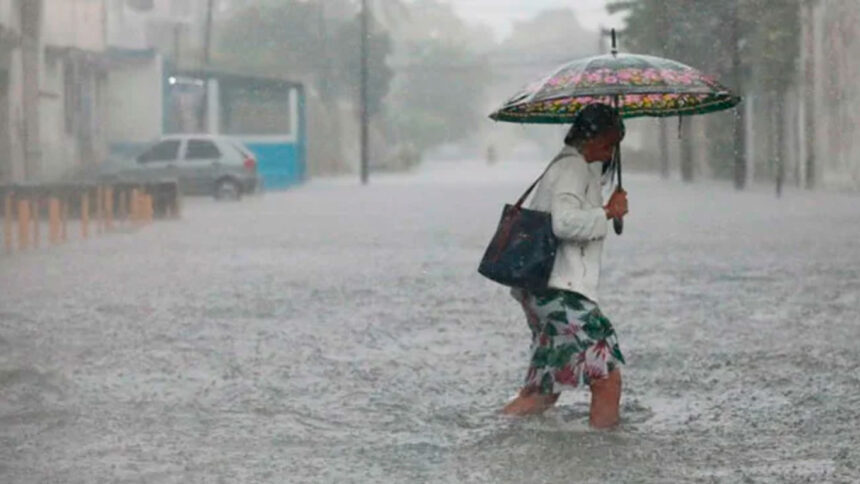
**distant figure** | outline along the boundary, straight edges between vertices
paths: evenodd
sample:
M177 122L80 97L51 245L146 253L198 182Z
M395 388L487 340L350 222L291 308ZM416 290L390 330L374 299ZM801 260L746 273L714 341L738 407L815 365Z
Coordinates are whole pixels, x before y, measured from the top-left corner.
M497 154L494 145L490 144L487 149L486 155L486 159L488 164L491 165L495 164L497 160Z
M580 111L564 140L565 145L539 184L529 208L551 213L554 233L559 243L547 289L536 291L513 289L512 294L524 309L532 337L530 363L523 387L516 398L503 409L505 414L520 415L540 413L553 406L563 390L573 389L582 384L588 384L591 390L590 425L596 428L612 427L618 423L621 388L620 366L624 361L613 326L597 306L601 257L610 219L624 216L628 212L626 192L618 190L604 207L601 187L603 162L612 158L616 146L624 137L625 127L616 109L603 104L590 104Z

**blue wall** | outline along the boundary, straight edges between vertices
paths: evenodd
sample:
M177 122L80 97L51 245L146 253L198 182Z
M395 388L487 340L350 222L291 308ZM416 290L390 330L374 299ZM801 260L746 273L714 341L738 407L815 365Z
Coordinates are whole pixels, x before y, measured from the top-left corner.
M245 142L246 146L251 149L257 158L258 166L258 172L262 179L263 187L267 189L283 189L302 182L305 177L304 159L301 155L301 144L289 142L276 142Z

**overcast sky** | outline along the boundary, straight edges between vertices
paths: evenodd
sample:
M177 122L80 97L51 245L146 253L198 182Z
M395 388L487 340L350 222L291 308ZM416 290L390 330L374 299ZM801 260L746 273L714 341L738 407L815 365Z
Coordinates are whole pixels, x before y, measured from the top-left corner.
M602 25L606 27L620 27L619 19L611 17L607 14L605 7L607 0L444 0L453 5L458 14L471 23L481 23L491 27L498 38L502 38L509 33L513 22L530 18L542 10L552 8L571 8L576 11L584 28L595 31Z

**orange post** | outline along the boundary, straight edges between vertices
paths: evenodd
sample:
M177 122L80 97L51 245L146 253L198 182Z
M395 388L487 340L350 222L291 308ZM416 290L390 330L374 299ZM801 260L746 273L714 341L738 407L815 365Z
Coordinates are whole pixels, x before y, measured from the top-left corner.
M6 194L4 202L4 241L5 249L7 254L12 254L14 249L13 240L13 207L14 197L12 192Z
M55 197L51 197L49 201L49 242L52 244L58 244L60 241L61 224L60 207L60 200Z
M18 200L18 236L19 250L24 250L29 249L30 243L30 203L26 200Z
M152 223L154 219L154 200L152 195L146 195L146 218L148 223Z
M139 223L140 217L140 211L139 190L135 188L136 189L132 189L130 196L130 216L131 220L135 225Z
M102 233L104 230L105 222L103 206L104 198L103 193L104 189L101 185L96 188L96 209L97 231L98 233Z
M119 217L124 220L127 220L128 216L128 203L127 194L121 191L118 196L119 204Z
M85 191L81 196L80 205L81 229L81 235L83 239L87 239L89 234L89 201L90 195L89 191Z
M64 196L60 202L60 238L61 242L65 242L67 239L68 212L68 199Z
M31 208L31 216L33 224L33 247L38 249L40 245L41 237L41 199L37 196L30 200Z
M105 223L106 230L111 230L113 225L113 187L107 187L104 192Z
M130 220L136 225L139 220L139 195L138 190L139 189L135 188L131 190L129 198L129 202Z
M148 209L147 211L148 204L147 200L149 196L142 190L140 194L139 202L140 204L140 211L139 213L142 225L145 225L148 221Z

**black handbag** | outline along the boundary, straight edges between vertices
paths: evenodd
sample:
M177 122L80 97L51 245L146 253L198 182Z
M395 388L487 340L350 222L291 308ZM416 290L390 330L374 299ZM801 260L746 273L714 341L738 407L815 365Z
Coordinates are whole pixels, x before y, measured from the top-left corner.
M497 229L479 265L478 272L489 279L507 286L535 290L545 289L553 268L557 247L557 239L553 232L551 214L547 212L525 209L522 205L552 165L562 156L552 161L544 172L526 191L514 205L506 204Z

